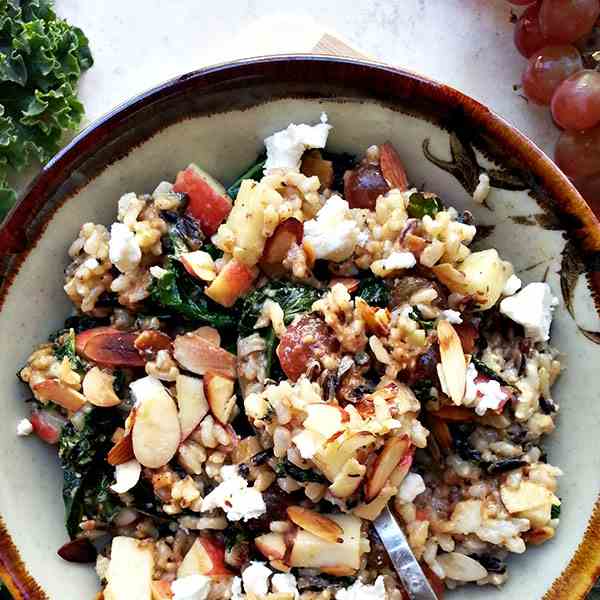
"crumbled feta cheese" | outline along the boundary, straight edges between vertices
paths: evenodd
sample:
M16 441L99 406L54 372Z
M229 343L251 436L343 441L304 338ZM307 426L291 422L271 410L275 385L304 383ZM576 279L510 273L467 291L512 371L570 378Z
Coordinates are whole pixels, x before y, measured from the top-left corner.
M303 153L308 149L325 147L329 133L332 128L327 122L327 115L323 113L319 124L312 126L305 124L291 124L284 130L275 133L264 140L267 153L267 158L264 169L266 173L274 169L284 169L299 170Z
M141 465L137 460L133 459L115 466L115 477L116 483L110 486L111 490L119 494L125 493L134 487L138 483L141 473Z
M168 272L167 270L159 266L153 266L151 267L150 268L150 273L153 277L157 279L160 279L169 273Z
M385 277L396 271L411 268L416 265L416 258L410 251L393 251L387 258L375 261L371 264L371 269L378 277Z
M472 362L469 362L467 367L465 393L464 398L464 402L466 405L470 405L476 400L477 394L477 386L475 381L479 374Z
M526 336L534 341L548 341L549 333L552 320L552 312L558 303L558 299L552 295L550 287L547 283L538 282L529 284L519 292L502 300L500 304L500 312L524 327Z
M174 187L172 183L165 181L161 181L154 190L152 194L152 198L155 199L161 195L168 194L172 192Z
M244 588L246 594L253 594L257 597L261 598L267 595L269 587L269 578L272 574L272 571L263 562L253 561L242 573L242 577Z
M422 476L416 473L409 473L402 482L398 491L397 496L402 502L407 503L411 502L420 494L425 491L426 488Z
M511 296L521 289L522 285L522 281L514 274L509 277L503 289L502 294L504 296Z
M295 576L290 573L277 573L272 578L272 590L276 593L290 593L294 594L294 598L299 598L299 593L297 587L297 581Z
M475 407L475 411L479 416L483 416L488 409L493 411L498 410L507 399L508 397L506 393L502 391L500 383L494 380L490 380L488 381L477 383L477 392L480 398Z
M210 591L212 578L201 575L191 575L174 580L171 584L171 590L173 594L173 600L207 600Z
M233 578L231 589L231 600L243 600L242 589L242 581L240 577L237 576Z
M351 256L358 241L359 227L352 217L348 203L337 195L332 195L317 214L315 219L304 222L304 240L314 248L316 258L340 262Z
M479 176L479 180L478 184L473 193L473 198L478 204L483 204L489 195L491 189L489 176L485 173L481 173Z
M338 591L335 596L336 600L386 600L386 594L383 576L379 576L373 585L365 585L358 579L353 585L347 588Z
M440 318L446 320L452 324L462 324L463 320L460 312L455 310L450 309L446 309L441 311Z
M113 223L111 227L111 231L109 243L109 257L111 261L121 272L125 273L135 270L141 259L141 251L134 234L127 226L121 223Z
M294 436L292 440L303 459L312 459L315 454L321 449L326 440L325 436L313 431L304 430Z
M33 431L33 426L31 422L27 418L23 418L17 425L16 431L18 436L26 436L30 435Z
M202 511L208 511L220 508L225 511L229 521L247 521L260 516L266 512L266 506L261 493L254 488L250 488L247 481L238 474L237 467L226 465L220 470L224 481L204 498L201 507Z
M83 267L90 269L94 269L98 267L99 263L97 259L92 257L86 259L82 264Z
M122 222L131 222L135 221L142 210L145 204L143 200L139 199L135 193L132 192L122 195L118 202L118 220Z

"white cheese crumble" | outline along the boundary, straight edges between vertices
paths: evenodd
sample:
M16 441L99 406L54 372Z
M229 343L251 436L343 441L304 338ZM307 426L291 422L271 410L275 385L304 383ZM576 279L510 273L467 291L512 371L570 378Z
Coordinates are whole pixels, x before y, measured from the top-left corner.
M522 285L522 281L514 274L509 277L503 289L502 294L504 296L511 296L521 289Z
M243 600L242 589L242 581L240 577L237 576L233 578L231 589L231 600Z
M553 296L550 287L547 283L538 282L529 284L519 292L502 300L500 304L500 312L524 327L526 336L534 341L548 341L549 333L552 320L552 312L559 302L557 298Z
M325 436L313 431L304 430L294 436L292 440L299 452L302 458L306 460L312 459L317 452L321 449L326 440Z
M276 593L284 593L293 594L295 599L299 599L299 593L297 587L297 581L295 576L290 573L277 573L272 578L272 591Z
M351 586L347 588L338 591L335 596L336 600L386 600L386 594L383 576L379 576L373 585L366 585L358 580Z
M411 502L420 494L424 492L426 488L422 476L416 473L408 473L404 480L402 482L397 493L397 498L399 498L401 502L407 503Z
M269 579L273 572L263 562L253 561L242 573L242 577L245 594L253 594L257 597L262 598L268 594L269 584Z
M159 266L154 266L150 267L150 273L153 277L157 279L160 279L169 273L168 272L167 270Z
M470 361L467 367L466 378L466 383L465 390L464 401L466 405L470 405L474 403L477 397L477 386L475 381L479 374L473 363Z
M327 115L323 113L319 124L312 126L305 124L291 124L284 130L275 133L264 140L267 153L267 158L264 169L265 173L275 169L284 169L299 170L303 153L308 149L324 148L332 126L327 123Z
M387 258L375 261L371 266L371 270L377 275L381 277L385 277L396 271L411 268L416 265L416 258L410 251L393 251Z
M460 312L455 310L450 309L446 309L441 311L440 318L447 321L452 324L462 324L463 320Z
M142 255L141 250L133 232L125 225L121 223L113 223L111 227L111 231L109 243L109 256L110 260L121 272L126 273L133 271L139 264Z
M254 488L250 488L247 481L239 475L236 466L227 465L222 467L221 472L224 481L203 499L201 509L203 511L209 511L219 508L225 511L228 521L247 521L260 516L266 512L266 506L261 493Z
M483 204L489 195L491 189L489 176L485 173L480 173L478 184L473 193L473 198L478 204Z
M122 222L131 223L135 221L144 207L145 205L144 201L138 198L136 194L132 192L122 195L118 202L118 212L117 219Z
M118 494L122 494L125 493L131 489L138 483L141 473L141 465L137 460L133 459L115 466L115 484L111 485L110 489Z
M33 426L31 422L26 418L22 418L17 425L16 432L18 436L26 436L30 435L33 431Z
M207 600L210 591L212 578L201 575L191 575L174 580L171 584L171 590L173 594L173 600Z
M479 416L483 416L488 409L494 411L499 409L502 403L506 401L508 397L507 394L502 391L500 382L493 380L477 383L477 392L481 397L475 407L475 411Z
M310 244L314 250L316 258L340 262L351 256L357 243L360 230L351 213L347 202L337 195L333 195L329 198L313 220L305 221L304 226L304 240Z

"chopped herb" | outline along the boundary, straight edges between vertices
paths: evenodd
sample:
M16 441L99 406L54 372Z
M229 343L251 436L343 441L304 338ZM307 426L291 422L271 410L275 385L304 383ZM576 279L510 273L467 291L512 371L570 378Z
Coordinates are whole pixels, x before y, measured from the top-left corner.
M407 207L407 212L410 218L422 219L426 215L433 217L444 208L439 198L434 196L426 197L423 193L415 192L410 196L409 203Z
M225 540L225 547L227 552L230 552L235 546L250 542L250 537L249 532L230 525L223 533Z
M411 388L413 392L419 401L422 405L432 399L431 390L434 385L431 379L422 379L413 384Z
M498 381L501 385L514 388L515 386L507 382L497 373L482 361L472 356L471 360L473 364L476 368L479 373L488 377L493 380Z
M68 329L70 330L59 332L54 338L54 354L58 361L62 361L65 357L68 358L72 369L81 373L85 370L85 364L76 353L75 340L75 333L74 329Z
M227 194L231 199L235 200L239 191L242 181L246 179L252 179L259 180L262 178L266 159L260 155L253 165L252 165L227 188Z
M557 519L560 517L561 509L561 505L557 505L553 504L551 507L551 519Z
M278 463L276 467L276 474L280 477L288 476L299 482L312 482L324 484L329 483L325 477L313 470L309 469L305 470L300 468L285 460L285 461Z
M216 247L213 243L209 242L205 242L202 247L202 250L206 252L215 260L220 259L223 255L223 251Z
M360 281L356 296L360 297L366 301L371 306L386 307L390 301L390 291L384 280L381 279L374 276L368 276Z
M418 307L413 306L409 315L410 318L418 323L419 326L426 331L429 331L434 328L435 320L431 320L425 319Z

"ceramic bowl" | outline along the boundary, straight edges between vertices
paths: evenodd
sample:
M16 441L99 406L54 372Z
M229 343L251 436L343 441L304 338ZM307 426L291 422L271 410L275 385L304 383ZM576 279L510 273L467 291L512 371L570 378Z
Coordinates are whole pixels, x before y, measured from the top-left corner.
M600 446L598 439L600 428L600 340L598 312L600 308L600 226L574 188L538 148L485 107L446 86L386 66L323 56L290 56L238 62L191 73L141 95L88 128L46 166L0 232L0 328L4 350L0 370L0 396L4 400L0 428L0 462L4 482L0 488L0 574L19 599L88 600L99 590L93 568L65 563L55 553L66 539L61 496L61 474L54 451L35 439L15 436L16 422L26 414L26 389L14 377L33 347L61 325L71 308L61 288L68 247L84 221L112 223L119 196L126 191L150 192L161 179L172 180L179 169L193 160L227 183L261 152L264 136L293 122L315 122L325 110L334 127L330 140L332 149L361 154L367 145L391 140L396 146L414 184L439 193L445 203L472 211L479 225L479 244L495 247L512 262L524 281L545 279L561 299L553 327L553 343L563 352L565 369L554 392L562 407L557 431L546 443L549 460L564 470L559 493L564 503L556 539L509 559L510 579L501 590L467 587L449 596L470 599L575 600L584 596L600 567ZM488 172L493 186L485 206L476 205L471 197L480 173Z

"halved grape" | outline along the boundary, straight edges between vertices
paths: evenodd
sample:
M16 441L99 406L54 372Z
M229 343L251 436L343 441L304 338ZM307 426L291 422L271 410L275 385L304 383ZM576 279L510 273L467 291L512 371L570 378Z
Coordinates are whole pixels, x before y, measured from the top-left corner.
M591 31L600 14L600 4L598 0L543 0L539 13L540 27L542 33L546 38L554 43L570 43L574 42Z
M555 149L555 160L559 167L570 177L576 179L589 177L600 173L600 127L591 130L578 132L576 131L567 131L563 132L559 139Z
M507 0L510 4L522 6L529 5L537 1L535 0Z
M552 114L555 121L559 126L565 129L578 131L593 128L600 123L600 72L592 70L581 70L564 80L557 89L552 99Z
M539 2L528 7L522 14L516 24L514 34L514 42L517 49L524 57L528 58L535 52L548 44L540 29L539 20L539 12L541 5Z
M574 46L566 45L546 46L531 56L522 77L523 89L527 97L535 103L544 105L549 104L555 91L563 81L583 68L582 60L579 52Z

